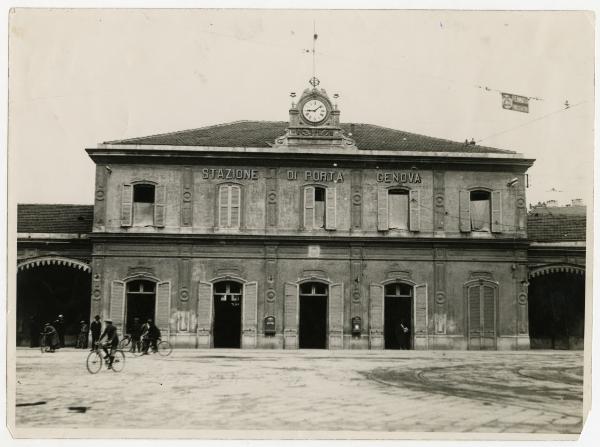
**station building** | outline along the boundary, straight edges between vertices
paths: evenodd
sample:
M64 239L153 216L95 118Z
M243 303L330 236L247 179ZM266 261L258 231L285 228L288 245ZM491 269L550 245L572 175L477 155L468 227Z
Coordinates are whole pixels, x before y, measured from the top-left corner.
M175 346L195 348L358 349L482 349L503 350L548 347L547 329L538 330L539 315L532 319L528 288L538 279L558 272L576 276L575 282L582 281L585 265L585 236L566 253L564 244L532 243L528 236L528 214L526 204L526 171L534 161L512 151L434 138L373 125L342 123L339 109L322 88L310 87L292 105L286 122L242 121L184 131L103 143L86 150L96 166L95 201L82 215L88 231L64 233L22 231L34 218L19 207L19 276L43 267L80 268L87 276L87 295L80 296L78 314L110 316L123 333L135 318L152 318ZM44 299L42 290L25 292L20 285L17 299L22 330L33 309L21 303ZM572 333L583 333L581 306L573 314ZM530 328L532 320L540 336L532 342ZM84 251L63 253L70 246ZM576 339L566 347L579 348Z

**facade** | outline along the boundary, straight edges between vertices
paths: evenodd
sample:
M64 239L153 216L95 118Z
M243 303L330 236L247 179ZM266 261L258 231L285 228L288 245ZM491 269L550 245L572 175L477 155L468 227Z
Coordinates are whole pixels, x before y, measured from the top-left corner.
M529 349L530 343L528 303L529 259L538 255L529 246L524 174L534 161L514 152L465 143L452 142L366 124L342 124L339 110L322 88L307 88L289 111L289 122L244 121L180 132L104 143L86 150L96 165L95 194L92 229L86 236L91 248L91 295L89 315L110 316L123 333L134 318L152 318L175 346L192 348L371 349Z

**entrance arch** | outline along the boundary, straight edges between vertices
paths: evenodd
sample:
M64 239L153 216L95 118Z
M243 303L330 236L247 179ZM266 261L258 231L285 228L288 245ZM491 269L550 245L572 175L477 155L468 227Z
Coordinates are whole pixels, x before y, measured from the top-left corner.
M152 319L156 324L156 282L145 279L136 279L126 283L125 321L126 333L131 333L134 321L137 317L140 325L144 324L148 319Z
M303 283L299 285L299 323L298 327L299 345L300 349L327 349L328 327L328 311L329 285L323 282L313 281Z
M585 313L585 276L583 268L572 266L555 266L538 267L530 272L528 295L529 306L528 310L529 322L530 348L535 349L583 349Z
M80 260L63 257L47 256L25 260L17 264L17 276L16 343L20 346L37 346L39 339L39 335L45 323L55 321L60 313L64 316L65 346L75 346L81 320L89 322L90 309L91 269L89 265Z
M214 283L213 290L213 346L216 348L241 348L243 292L243 283L236 281L226 280Z
M413 337L414 331L413 316L413 312L414 289L413 285L401 282L395 282L384 285L384 349L413 349Z

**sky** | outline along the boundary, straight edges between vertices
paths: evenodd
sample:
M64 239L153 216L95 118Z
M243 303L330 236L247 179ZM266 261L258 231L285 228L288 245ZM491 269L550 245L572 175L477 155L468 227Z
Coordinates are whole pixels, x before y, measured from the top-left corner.
M328 94L338 93L342 122L368 123L458 141L474 138L479 144L517 151L537 161L529 171L528 203L555 199L562 205L577 197L592 204L594 105L594 16L588 12L347 11L193 10L16 10L9 17L9 193L14 194L18 203L93 203L94 165L83 149L107 141L200 127L239 120L287 120L291 92L302 93L312 75L313 26L317 31L316 74ZM532 97L529 113L502 110L500 91Z

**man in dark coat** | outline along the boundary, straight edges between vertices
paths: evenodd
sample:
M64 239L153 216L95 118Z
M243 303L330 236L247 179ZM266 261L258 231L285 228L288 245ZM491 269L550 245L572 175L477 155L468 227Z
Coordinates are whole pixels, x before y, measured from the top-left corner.
M65 346L64 337L64 328L65 330L64 323L64 317L61 313L57 319L54 323L55 328L58 334L59 339L60 343L60 347L64 347Z
M141 352L141 337L142 327L138 317L134 317L133 322L130 328L131 341L132 345L131 348L131 352Z
M112 320L108 319L105 321L106 325L104 330L98 341L101 342L106 336L106 342L102 344L102 348L109 360L108 364L108 368L111 369L114 358L113 350L117 349L119 340L118 338L117 329L112 323Z
M157 351L157 341L161 339L161 333L159 328L154 324L152 319L148 319L146 323L142 327L143 353L143 354L147 355L151 344L153 351Z
M91 350L95 350L95 345L96 343L99 339L101 331L101 327L100 316L96 315L90 326L90 329L92 337L92 343Z

